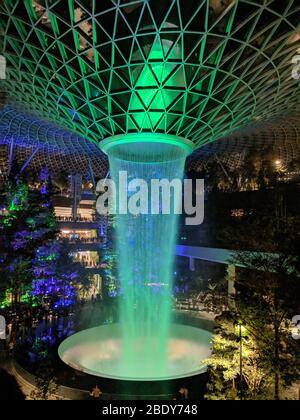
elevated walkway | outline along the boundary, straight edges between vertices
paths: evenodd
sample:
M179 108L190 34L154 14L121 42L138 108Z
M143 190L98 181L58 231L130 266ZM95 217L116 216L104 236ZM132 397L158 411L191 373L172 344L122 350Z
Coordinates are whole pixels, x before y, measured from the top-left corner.
M176 250L176 255L179 256L186 257L192 259L197 259L215 263L228 265L232 263L237 252L232 250L217 248L198 247L194 246L177 245ZM235 264L237 266L241 266L243 265Z
M236 293L235 285L236 279L236 267L245 267L245 265L235 262L235 258L239 252L240 255L244 253L239 251L218 248L200 247L194 246L176 245L176 254L177 256L189 258L189 267L191 271L195 271L195 260L199 260L225 265L227 266L227 273L226 277L228 282L228 296L229 306L234 306L234 297Z

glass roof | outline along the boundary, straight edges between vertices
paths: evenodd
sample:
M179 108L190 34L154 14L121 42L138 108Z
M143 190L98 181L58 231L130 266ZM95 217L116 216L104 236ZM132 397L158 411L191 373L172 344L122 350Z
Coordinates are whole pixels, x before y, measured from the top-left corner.
M55 123L72 130L95 143L107 137L119 134L144 131L172 134L187 138L200 147L260 121L283 116L299 109L300 83L292 78L292 60L300 48L300 0L250 0L175 0L123 1L101 0L68 0L62 8L62 2L53 0L2 0L1 5L1 29L4 33L3 53L7 61L7 79L4 83L9 103L20 105ZM63 140L60 147L66 147Z

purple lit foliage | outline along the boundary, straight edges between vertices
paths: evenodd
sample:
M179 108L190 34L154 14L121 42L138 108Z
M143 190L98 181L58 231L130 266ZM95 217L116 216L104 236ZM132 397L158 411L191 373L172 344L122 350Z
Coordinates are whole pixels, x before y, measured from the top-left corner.
M51 269L48 258L52 252L51 245L56 239L57 233L57 228L54 211L51 201L51 182L47 168L43 169L33 187L29 186L33 184L28 182L24 176L16 175L12 176L8 185L6 209L7 213L0 221L0 237L1 241L0 256L1 264L5 272L4 281L1 288L9 288L12 292L14 304L19 302L24 286L28 285L30 288L33 278L38 281L42 278L36 271L49 268ZM39 251L41 253L39 258L43 259L43 254L50 253L46 259L47 265L38 260ZM47 273L45 279L50 278L50 273Z
M36 257L34 261L34 271L35 279L32 285L32 294L40 299L40 303L49 304L53 309L58 309L72 306L76 301L76 292L74 283L77 279L77 272L71 272L66 268L65 272L59 269L61 254L61 246L57 243L53 243L48 246L41 247L37 250Z

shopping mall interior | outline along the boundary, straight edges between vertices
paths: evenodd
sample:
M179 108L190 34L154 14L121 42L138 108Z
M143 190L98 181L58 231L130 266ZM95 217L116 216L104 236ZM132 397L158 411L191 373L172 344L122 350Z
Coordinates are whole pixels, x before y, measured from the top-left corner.
M0 400L156 400L300 400L300 5L297 0L4 0L0 2ZM148 192L152 192L158 184L158 204Z

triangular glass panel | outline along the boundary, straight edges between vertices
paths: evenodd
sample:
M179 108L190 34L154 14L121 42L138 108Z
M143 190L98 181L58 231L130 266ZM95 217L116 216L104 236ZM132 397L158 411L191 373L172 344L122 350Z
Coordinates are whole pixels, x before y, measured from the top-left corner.
M143 69L139 75L137 80L136 83L136 87L150 87L154 86L158 87L157 81L156 80L149 65L145 64L143 67Z

